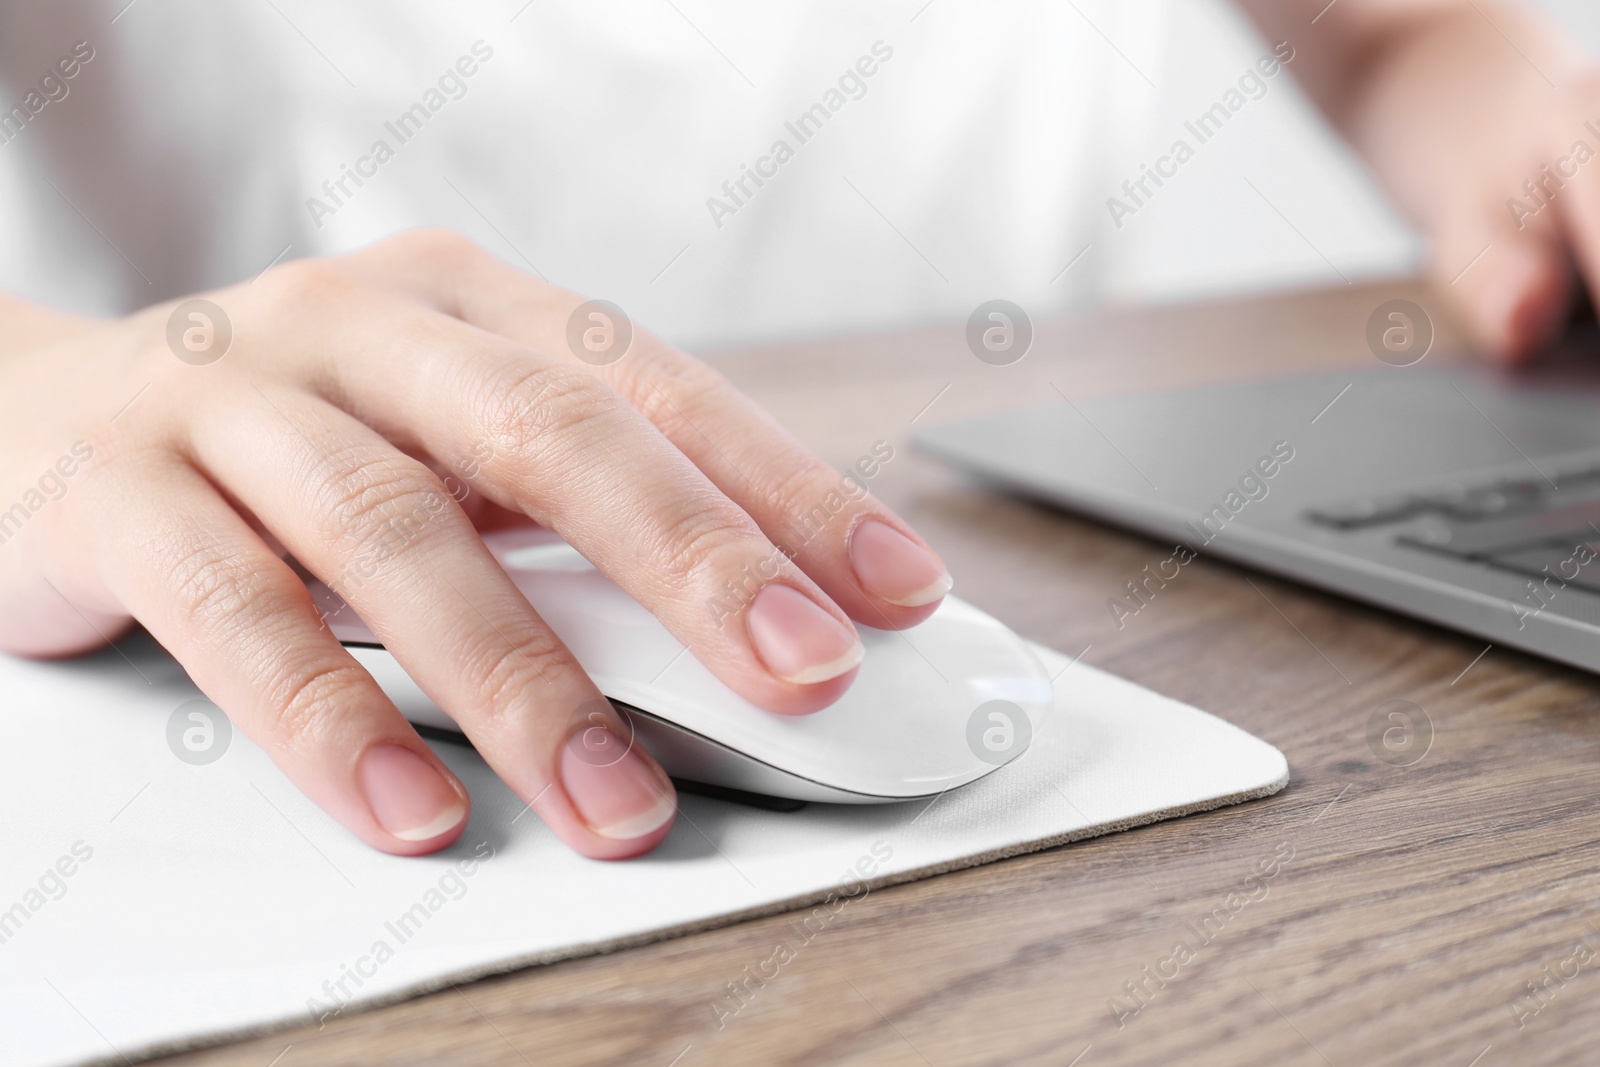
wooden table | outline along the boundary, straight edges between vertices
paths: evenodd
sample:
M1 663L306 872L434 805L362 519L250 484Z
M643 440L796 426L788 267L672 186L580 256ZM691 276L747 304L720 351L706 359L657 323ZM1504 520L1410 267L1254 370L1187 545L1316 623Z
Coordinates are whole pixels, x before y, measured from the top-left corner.
M1370 363L1362 338L1368 313L1397 294L1436 309L1443 302L1419 288L1394 285L1237 303L1115 313L1041 325L1031 354L1011 368L982 365L965 347L961 326L725 353L713 360L829 460L846 465L881 437L898 451L873 489L919 527L950 563L960 594L1036 639L1156 690L1220 714L1286 751L1294 781L1273 798L876 892L847 910L720 1032L708 1006L745 967L767 957L789 921L781 915L604 956L533 969L385 1008L178 1058L173 1063L246 1065L359 1064L975 1064L1477 1065L1600 1062L1593 1026L1600 956L1600 681L1576 671L1494 647L1483 642L1255 574L1253 590L1243 569L1202 558L1119 632L1105 601L1166 546L979 488L906 446L912 425L1040 403L1053 384L1073 398L1155 386ZM1188 927L1239 888L1261 858L1293 852L1269 888L1161 988L1148 979ZM1423 707L1436 734L1429 754L1402 769L1377 760L1365 736L1370 714L1395 697ZM1120 1026L1109 1002L1129 1008L1128 981L1156 990ZM1441 359L1455 331L1439 317Z

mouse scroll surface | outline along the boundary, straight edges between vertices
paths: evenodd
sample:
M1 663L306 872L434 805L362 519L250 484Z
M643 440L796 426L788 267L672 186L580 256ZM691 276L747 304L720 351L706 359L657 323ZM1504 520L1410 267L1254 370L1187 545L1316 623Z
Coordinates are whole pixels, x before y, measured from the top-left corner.
M812 715L788 716L768 712L743 699L718 680L644 608L552 533L532 529L487 534L485 540L532 605L559 635L608 699L644 713L632 716L639 740L673 776L796 799L872 803L930 796L977 779L1019 756L1046 721L1054 702L1049 677L1025 643L997 620L948 596L933 617L911 630L894 632L859 627L866 653L855 682L836 703ZM412 722L454 730L458 726L416 686L360 620L324 587L311 587L331 626Z

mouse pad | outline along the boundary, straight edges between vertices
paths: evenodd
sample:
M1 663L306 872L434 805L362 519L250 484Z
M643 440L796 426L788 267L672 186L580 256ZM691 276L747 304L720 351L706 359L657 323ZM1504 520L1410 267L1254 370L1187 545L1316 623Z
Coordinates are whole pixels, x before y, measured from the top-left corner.
M816 923L870 889L1275 793L1289 781L1286 759L1277 749L1206 713L1035 645L1055 681L1056 709L1021 757L976 783L929 800L874 807L816 805L784 813L686 794L671 837L651 856L623 863L590 862L567 851L464 745L436 745L476 798L471 823L456 846L430 858L400 859L371 851L296 792L258 748L220 720L210 737L198 737L184 705L201 697L178 665L145 637L84 660L43 664L0 658L0 684L8 698L0 712L0 810L5 812L6 844L0 860L0 1060L13 1065L52 1065L128 1059L283 1026L304 1025L491 973L612 949L802 906ZM724 991L706 989L708 1006Z

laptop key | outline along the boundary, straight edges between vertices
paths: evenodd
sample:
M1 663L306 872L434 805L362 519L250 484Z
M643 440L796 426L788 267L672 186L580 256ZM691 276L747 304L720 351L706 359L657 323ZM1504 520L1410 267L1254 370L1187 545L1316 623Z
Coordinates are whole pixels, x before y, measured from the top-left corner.
M1518 482L1492 486L1470 492L1454 500L1430 502L1434 509L1451 518L1474 521L1535 511L1547 506L1548 488L1526 482Z
M1564 545L1569 550L1578 543L1600 538L1600 500L1586 500L1533 514L1470 522L1441 521L1401 535L1398 539L1400 544L1467 558L1480 558L1549 544Z
M1439 514L1462 521L1476 521L1536 511L1548 506L1549 490L1546 484L1520 480L1505 482L1473 489L1461 484L1444 485L1422 493L1360 499L1312 509L1305 514L1308 519L1319 524L1347 531L1405 522L1424 514Z
M1412 496L1364 499L1312 509L1306 513L1306 517L1317 524L1344 530L1353 530L1396 523L1408 520L1423 512L1428 505L1420 498Z
M1522 550L1485 557L1485 562L1538 579L1549 577L1571 586L1600 594L1600 538L1581 544Z
M1588 483L1600 482L1600 467L1583 465L1568 469L1558 467L1552 473L1553 479L1564 489L1573 487Z

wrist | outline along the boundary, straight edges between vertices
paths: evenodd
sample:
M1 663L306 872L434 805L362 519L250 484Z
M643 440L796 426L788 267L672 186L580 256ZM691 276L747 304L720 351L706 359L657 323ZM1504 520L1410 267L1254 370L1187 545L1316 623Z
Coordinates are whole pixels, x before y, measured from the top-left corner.
M100 321L92 318L70 314L14 296L0 294L0 335L5 339L0 344L0 359L15 352L39 347L81 332Z

